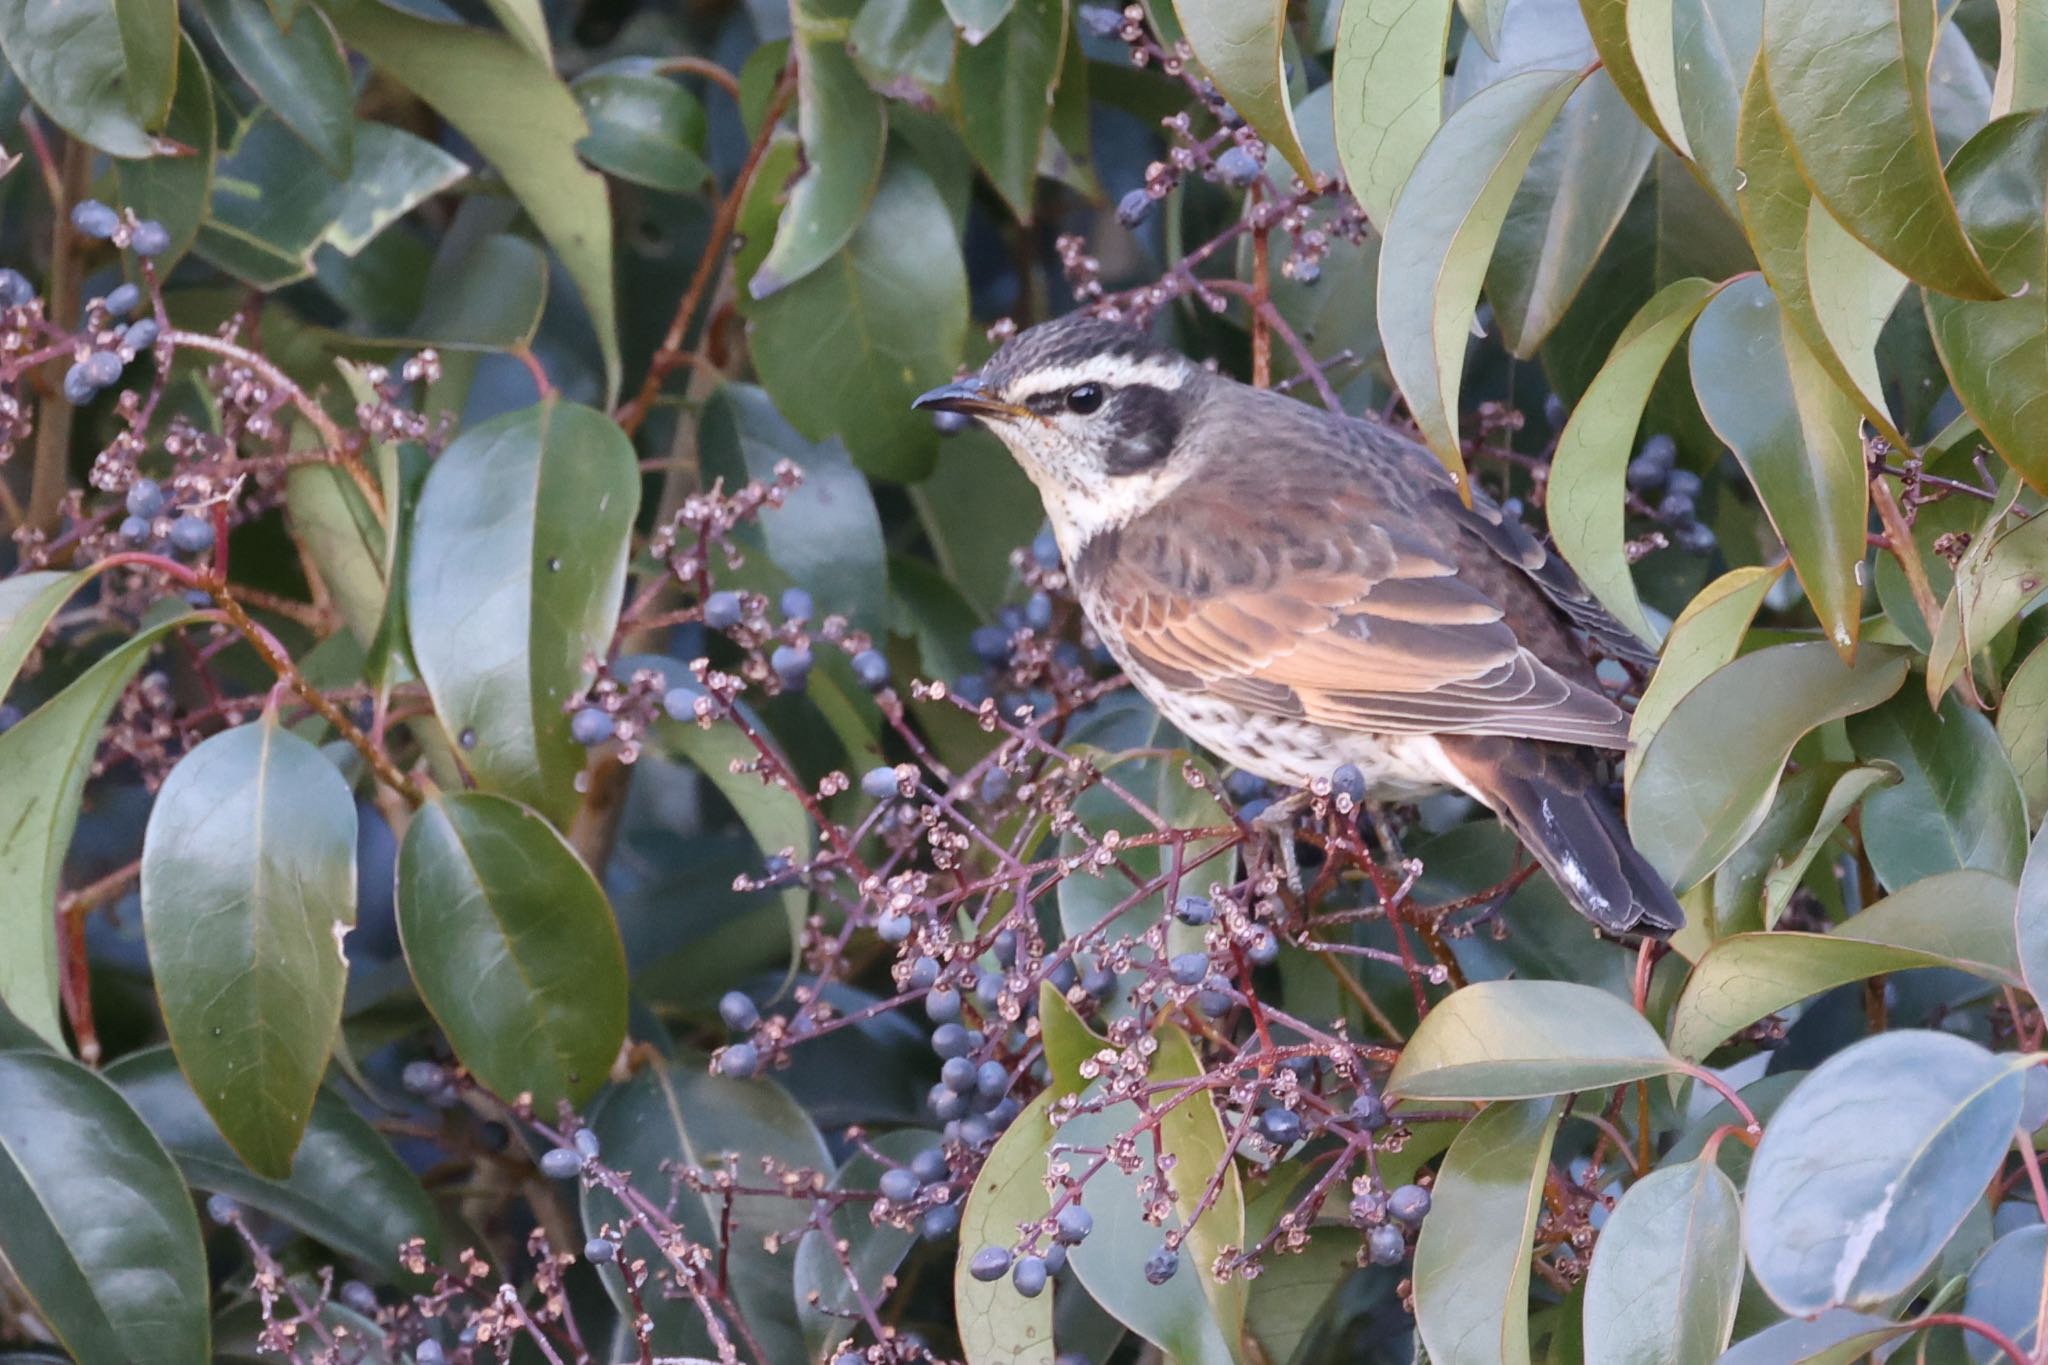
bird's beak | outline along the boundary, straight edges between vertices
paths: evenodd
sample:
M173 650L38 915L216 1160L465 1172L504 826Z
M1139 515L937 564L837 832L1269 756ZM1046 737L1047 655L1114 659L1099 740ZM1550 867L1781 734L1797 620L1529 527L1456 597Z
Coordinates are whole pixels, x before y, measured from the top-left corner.
M1028 409L1004 402L990 395L979 376L969 376L960 380L928 391L914 400L913 407L920 410L951 411L986 420L1014 419L1030 415Z

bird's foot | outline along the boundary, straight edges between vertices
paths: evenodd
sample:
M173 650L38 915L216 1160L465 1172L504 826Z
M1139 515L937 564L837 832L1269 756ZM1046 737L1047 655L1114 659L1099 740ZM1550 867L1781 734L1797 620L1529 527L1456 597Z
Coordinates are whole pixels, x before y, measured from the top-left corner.
M1251 821L1253 828L1261 834L1274 840L1288 888L1296 897L1304 893L1304 885L1300 870L1294 825L1295 817L1308 806L1313 798L1309 791L1299 790L1272 802Z

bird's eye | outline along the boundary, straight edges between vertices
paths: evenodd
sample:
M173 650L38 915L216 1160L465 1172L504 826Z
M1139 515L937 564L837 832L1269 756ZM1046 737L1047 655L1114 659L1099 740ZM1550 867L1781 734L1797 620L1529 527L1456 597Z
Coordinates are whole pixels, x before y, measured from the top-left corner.
M1101 384L1087 383L1075 387L1067 392L1065 400L1067 408L1072 412L1079 415L1088 415L1099 409L1104 401L1105 393Z

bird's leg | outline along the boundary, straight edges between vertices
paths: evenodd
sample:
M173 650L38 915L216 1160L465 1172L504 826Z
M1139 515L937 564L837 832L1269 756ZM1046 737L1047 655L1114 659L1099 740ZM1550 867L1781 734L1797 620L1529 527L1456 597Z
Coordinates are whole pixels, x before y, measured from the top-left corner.
M1306 790L1298 790L1271 803L1253 819L1252 826L1260 833L1275 840L1288 887L1293 894L1300 896L1304 890L1299 864L1293 819L1312 801L1312 794Z

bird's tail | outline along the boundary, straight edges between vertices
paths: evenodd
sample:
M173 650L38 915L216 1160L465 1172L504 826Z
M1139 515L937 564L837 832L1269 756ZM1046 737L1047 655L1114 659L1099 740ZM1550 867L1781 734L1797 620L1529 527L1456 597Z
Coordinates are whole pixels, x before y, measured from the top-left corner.
M1572 746L1501 737L1439 737L1448 761L1466 778L1466 789L1494 810L1549 874L1581 914L1606 931L1665 937L1683 925L1684 915L1669 887L1633 846L1618 809L1610 802L1592 756Z

